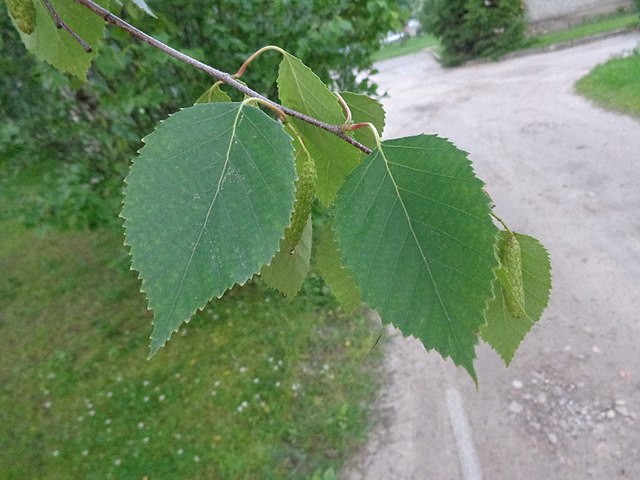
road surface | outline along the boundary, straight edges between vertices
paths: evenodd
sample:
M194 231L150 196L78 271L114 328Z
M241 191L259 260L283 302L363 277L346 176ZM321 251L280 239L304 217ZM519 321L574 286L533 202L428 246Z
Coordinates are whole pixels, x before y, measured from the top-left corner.
M534 235L546 245L552 258L554 285L549 309L525 340L508 370L486 344L478 347L477 371L481 388L477 391L466 373L434 352L427 353L418 342L393 332L387 345L385 384L376 408L377 422L366 447L352 460L342 477L349 480L558 479L640 479L640 120L603 110L573 92L574 83L595 66L640 44L640 33L635 32L568 49L444 70L425 52L380 63L376 81L389 96L383 100L387 114L385 139L422 133L439 133L467 151L497 206L496 211L514 230Z

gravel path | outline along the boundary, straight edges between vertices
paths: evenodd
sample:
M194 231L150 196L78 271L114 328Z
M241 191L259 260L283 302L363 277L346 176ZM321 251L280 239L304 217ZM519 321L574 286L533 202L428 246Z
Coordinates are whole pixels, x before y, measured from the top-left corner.
M572 92L574 83L597 64L640 44L640 33L636 32L564 50L444 71L426 52L382 62L376 80L389 95L384 101L389 123L385 138L436 132L470 152L476 169L496 203L498 213L516 230L537 236L551 252L554 283L550 308L522 345L509 369L504 368L496 354L485 345L478 347L479 392L465 373L433 352L427 353L416 340L406 339L393 330L387 346L386 383L377 405L377 424L367 445L342 475L347 480L460 479L640 479L640 197L640 121L602 110Z

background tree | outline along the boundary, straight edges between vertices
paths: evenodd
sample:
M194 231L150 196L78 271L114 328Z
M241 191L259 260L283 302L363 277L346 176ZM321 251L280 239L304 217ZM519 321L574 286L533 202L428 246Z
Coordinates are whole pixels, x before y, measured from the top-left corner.
M0 78L0 157L0 186L7 194L21 197L19 211L3 213L8 217L19 217L30 226L46 224L64 228L93 228L115 222L121 201L119 195L130 157L140 145L140 140L161 119L178 109L192 104L209 85L202 74L129 37L118 29L107 29L105 41L88 74L89 83L81 83L24 54L24 48L7 15L0 16L0 70L4 73ZM250 54L266 44L276 44L303 58L322 79L340 89L372 92L376 89L366 77L372 65L371 54L378 50L382 36L401 25L403 8L394 0L322 1L305 0L262 2L219 0L213 1L159 0L152 3L157 19L144 14L130 3L111 5L112 11L186 53L215 65L226 71L234 72ZM279 57L265 54L246 74L244 80L266 96L276 98L275 79ZM45 188L35 195L16 190L12 180L18 175L43 175ZM22 132L35 132L26 137Z
M420 14L420 19L425 30L440 38L442 45L442 62L446 65L456 65L473 58L482 57L494 57L521 45L524 40L525 23L524 18L525 7L522 0L424 0Z

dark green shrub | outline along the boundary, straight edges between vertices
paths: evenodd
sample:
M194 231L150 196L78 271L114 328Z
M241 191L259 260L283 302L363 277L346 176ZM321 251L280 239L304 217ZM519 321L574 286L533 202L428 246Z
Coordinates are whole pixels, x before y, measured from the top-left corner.
M46 224L66 228L95 228L117 219L123 178L142 137L148 134L159 120L182 107L192 104L213 82L207 76L129 37L119 30L108 28L105 42L89 73L89 82L84 84L71 80L28 55L4 11L0 16L0 161L0 201L6 204L0 210L0 217L18 217L28 225ZM159 18L147 17L129 3L111 3L112 11L147 32L212 66L233 73L251 53L268 44L275 44L298 56L326 82L338 89L373 91L373 85L358 75L372 67L371 54L378 50L381 38L401 21L396 0L328 0L320 2L309 0L258 2L230 0L156 0L151 5ZM275 99L275 81L279 59L275 53L267 53L252 64L243 78L252 88Z
M521 45L524 41L525 22L524 17L524 5L522 0L426 0L421 11L421 21L426 31L440 38L442 45L442 63L446 65L455 65L474 58L490 57L494 58Z

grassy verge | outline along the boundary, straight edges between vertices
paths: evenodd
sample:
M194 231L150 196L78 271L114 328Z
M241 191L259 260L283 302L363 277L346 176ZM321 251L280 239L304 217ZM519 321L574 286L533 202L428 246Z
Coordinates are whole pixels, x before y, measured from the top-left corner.
M380 50L373 55L373 60L377 62L383 60L397 57L417 52L427 48L435 49L439 49L439 41L434 36L428 35L419 35L414 37L411 37L403 41L382 46Z
M290 302L256 282L234 292L207 308L182 329L154 359L146 361L151 318L133 272L129 272L120 236L102 233L36 233L5 221L0 224L0 378L0 472L3 479L46 479L93 478L116 479L183 479L308 478L315 472L336 470L367 431L367 407L375 391L379 348L368 354L379 332L362 316L345 317L327 297L319 280L307 282L303 296Z
M582 24L560 31L532 37L527 40L522 48L540 48L564 42L576 40L601 33L630 28L640 27L640 18L637 13L624 13L586 21ZM382 46L380 50L373 56L374 61L384 60L409 54L428 48L438 51L440 47L439 40L435 37L427 34L410 38L405 41Z
M632 115L640 118L640 49L635 54L627 57L611 59L605 63L594 68L591 72L576 83L576 91L581 94L593 100L603 107Z
M598 34L625 28L631 28L640 26L640 18L637 13L627 13L588 21L584 23L561 31L532 37L527 44L527 47L544 47L559 43L570 41Z

